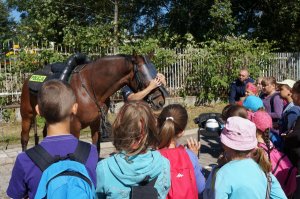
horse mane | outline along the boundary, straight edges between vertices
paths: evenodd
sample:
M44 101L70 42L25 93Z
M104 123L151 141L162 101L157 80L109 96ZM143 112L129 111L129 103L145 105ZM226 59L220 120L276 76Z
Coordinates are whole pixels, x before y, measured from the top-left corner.
M131 62L132 58L132 55L120 54L116 54L118 55L110 55L102 57L99 58L94 61L95 62L99 62L100 60L107 59L113 59L120 58L124 58L127 60L125 61Z

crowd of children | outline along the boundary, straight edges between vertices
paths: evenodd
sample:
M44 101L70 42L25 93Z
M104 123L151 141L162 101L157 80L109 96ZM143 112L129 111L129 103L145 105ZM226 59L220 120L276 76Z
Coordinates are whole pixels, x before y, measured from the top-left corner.
M235 104L227 105L221 114L225 124L220 136L220 141L223 151L218 160L218 165L213 168L206 180L203 174L197 156L201 144L193 139L187 140L187 147L179 144L178 139L184 135L188 119L188 114L185 108L178 104L172 104L164 107L161 113L156 117L147 103L140 101L134 101L126 102L119 112L113 124L113 143L117 152L109 157L98 162L98 156L95 146L79 141L70 134L70 121L77 110L76 100L71 87L60 81L52 80L45 83L38 95L37 113L46 119L47 125L47 136L40 144L18 155L12 173L11 179L7 191L7 195L12 198L141 198L145 199L152 198L185 198L189 199L204 198L260 199L269 198L300 198L296 176L300 170L300 118L300 81L287 80L276 83L275 79L271 77L257 79L256 83L246 83L246 97Z

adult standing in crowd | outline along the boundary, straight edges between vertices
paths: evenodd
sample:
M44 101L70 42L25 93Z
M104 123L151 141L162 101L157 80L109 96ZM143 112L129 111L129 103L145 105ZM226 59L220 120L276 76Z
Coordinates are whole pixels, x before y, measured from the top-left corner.
M244 68L243 68L239 71L239 75L237 79L231 83L230 88L229 98L229 102L230 104L234 104L239 101L240 101L242 97L245 97L246 85L248 82L254 83L254 81L253 79L249 77L249 74L248 69Z

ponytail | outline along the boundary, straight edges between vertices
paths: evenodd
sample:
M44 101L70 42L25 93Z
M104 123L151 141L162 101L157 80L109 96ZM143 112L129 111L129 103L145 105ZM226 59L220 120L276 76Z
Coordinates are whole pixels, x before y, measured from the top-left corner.
M175 136L175 125L173 120L171 119L166 119L162 126L160 130L160 141L158 147L160 149L169 146L172 140Z
M269 135L270 129L266 129L263 133L263 136L262 137L267 147L267 151L269 162L270 160L270 154L271 150L270 141Z
M254 152L252 152L251 157L254 161L258 163L261 169L266 173L267 173L271 172L272 166L268 158L266 157L265 152L264 150L260 148L256 148Z

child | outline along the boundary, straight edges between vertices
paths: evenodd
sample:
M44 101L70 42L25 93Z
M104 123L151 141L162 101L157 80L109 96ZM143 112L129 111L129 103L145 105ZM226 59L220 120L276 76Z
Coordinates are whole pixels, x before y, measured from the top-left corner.
M246 92L245 93L246 97L252 95L257 96L257 91L258 93L257 87L252 83L250 82L246 84Z
M297 118L300 114L300 107L294 105L292 97L292 89L295 82L294 80L287 79L282 82L278 82L279 86L280 94L281 98L287 101L288 102L286 106L284 108L281 119L279 121L279 131L281 135L283 134L287 134L288 132L293 126Z
M200 147L200 145L194 153L190 149L184 149L178 144L177 140L184 135L184 130L187 124L188 116L187 112L185 108L179 104L172 104L165 107L162 111L158 118L158 127L160 132L159 136L160 136L158 147L163 156L164 154L166 158L168 158L167 154L173 158L168 160L170 160L171 168L174 166L172 160L175 158L179 159L182 157L176 157L178 151L183 149L182 153L182 156L187 156L187 160L188 158L192 164L193 172L195 175L196 183L194 188L197 188L199 195L204 189L205 179L202 173L202 169L200 165L197 156L193 153L197 154ZM190 146L196 143L193 139L188 141ZM172 181L171 191L174 187L174 182ZM194 187L190 187L191 191ZM168 198L172 198L170 195L170 193ZM181 190L175 190L176 192L180 191ZM183 192L182 188L181 192ZM176 193L173 194L176 195Z
M238 105L229 105L225 107L224 108L222 111L222 119L225 123L228 118L233 116L237 116L247 119L248 117L247 109L245 107Z
M224 155L224 153L222 153L218 158L218 165L214 166L208 177L205 185L205 189L203 195L204 199L211 199L215 198L214 195L214 185L217 171L224 165L226 164L228 160L226 158ZM242 106L236 105L230 105L230 107L226 106L222 111L222 117L225 122L225 124L228 118L236 116L239 117L246 119L248 118L248 113L246 108Z
M266 112L268 112L272 118L273 122L273 125L276 124L281 117L283 110L283 101L280 97L279 93L276 90L276 79L273 77L267 77L262 80L262 87L263 91L266 95L266 96L263 100L263 102Z
M228 161L225 165L220 168L216 174L216 179L214 188L215 192L215 199L226 198L237 199L241 198L245 199L260 198L267 198L266 195L269 194L271 198L286 198L286 197L277 179L270 173L271 165L265 156L263 149L257 148L256 129L255 124L248 120L240 117L229 117L221 134L221 142L225 152L225 157Z
M44 149L52 156L65 156L74 152L79 142L77 138L70 134L70 121L73 114L76 114L77 108L76 98L70 86L58 80L50 80L43 85L38 95L38 104L36 107L36 112L46 119L47 125L47 135L44 139L38 146L40 146ZM7 195L12 198L23 198L27 196L30 198L34 198L43 172L40 169L31 159L26 153L20 153L17 157L12 173L12 176L7 191ZM90 148L90 152L86 161L85 166L94 185L96 185L96 166L98 159L98 155L95 146L91 145Z
M255 85L257 88L257 96L261 98L262 100L264 97L264 93L262 91L262 83L263 77L258 77L256 81L255 80Z
M290 161L285 154L281 153L275 148L274 148L273 144L270 140L269 135L269 130L272 126L272 119L267 112L263 111L258 111L254 113L251 121L256 125L257 130L256 135L258 142L258 147L259 147L265 150L266 154L272 165L272 172L278 180L287 196L291 196L295 192L296 186L296 177L297 169L292 165Z
M300 172L300 117L298 117L295 123L294 128L293 126L291 130L284 138L284 151L287 155L291 161L296 167L298 170L298 175ZM292 96L293 102L296 106L300 106L300 80L298 80L294 85L292 89ZM298 186L295 195L294 193L294 198L300 198L300 178L297 178L297 182Z
M248 96L243 103L243 105L247 110L248 115L248 119L251 119L252 115L253 117L254 112L258 111L259 110L264 109L263 102L259 97L255 96Z
M153 150L153 146L157 143L158 129L157 131L156 120L151 109L145 102L139 101L131 101L126 103L125 103L118 114L112 127L113 139L113 144L118 152L112 156L99 162L97 166L97 184L96 193L99 198L130 198L136 194L135 189L136 188L146 184L154 184L154 189L152 185L151 194L155 195L153 198L165 199L168 193L170 186L170 168L169 161L158 152ZM148 197L145 192L143 198Z

